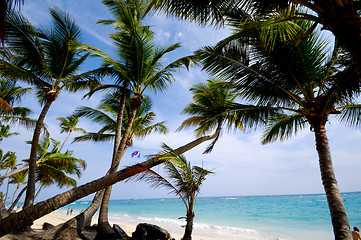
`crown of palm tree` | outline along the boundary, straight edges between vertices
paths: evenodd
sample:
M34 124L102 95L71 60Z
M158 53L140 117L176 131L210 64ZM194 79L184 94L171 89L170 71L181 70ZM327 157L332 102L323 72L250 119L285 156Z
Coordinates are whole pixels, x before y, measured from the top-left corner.
M118 112L120 102L119 102L119 93L117 93L106 95L99 106L99 109L95 109L87 107L82 107L77 110L75 114L80 117L86 117L91 119L95 122L101 124L102 128L96 133L89 133L75 138L74 142L91 140L94 141L108 141L113 140L116 126L116 119ZM145 98L144 102L141 105L137 112L131 132L129 139L131 140L133 137L143 138L152 132L166 133L167 129L164 124L165 122L154 123L155 115L151 110L152 106L152 102L149 98ZM128 118L132 109L130 104L128 103L125 108L123 124L123 131L128 122Z

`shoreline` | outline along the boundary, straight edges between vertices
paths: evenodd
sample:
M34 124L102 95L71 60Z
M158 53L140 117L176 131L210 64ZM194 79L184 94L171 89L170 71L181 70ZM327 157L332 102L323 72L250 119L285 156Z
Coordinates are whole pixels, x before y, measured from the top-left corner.
M59 209L34 221L32 227L34 230L38 230L42 229L44 223L46 222L51 224L55 226L65 222L75 216L77 215L75 213L71 216L63 213L64 209ZM119 225L130 237L133 231L134 232L138 223L134 223L133 223L126 219L125 218L123 223L119 218L115 218L110 215L109 221L111 225L115 224ZM157 225L163 228L169 232L174 239L179 240L183 236L182 232L183 228L179 228L178 230L173 227L171 229L165 228L170 226L167 224L162 224L158 222L144 220L139 222L139 223L144 222ZM245 238L225 238L221 236L212 237L208 234L204 234L200 235L199 233L195 233L191 235L193 240L211 240L234 239L252 239L247 237ZM92 225L97 223L97 216L94 216L92 220Z

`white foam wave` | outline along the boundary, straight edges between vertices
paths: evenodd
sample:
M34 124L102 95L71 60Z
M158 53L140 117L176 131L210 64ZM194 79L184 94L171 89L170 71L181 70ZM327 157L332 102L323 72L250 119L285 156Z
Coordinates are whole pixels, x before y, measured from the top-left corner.
M193 227L198 229L205 230L213 230L214 232L221 233L229 232L238 233L256 233L256 231L252 229L247 229L243 228L226 226L209 224L205 223L194 222ZM138 217L139 220L144 221L154 222L161 223L167 223L180 226L184 226L186 221L182 220L165 218L157 217L148 218L146 217Z
M234 198L230 197L228 198L224 198L222 199L229 200L234 200L238 198Z

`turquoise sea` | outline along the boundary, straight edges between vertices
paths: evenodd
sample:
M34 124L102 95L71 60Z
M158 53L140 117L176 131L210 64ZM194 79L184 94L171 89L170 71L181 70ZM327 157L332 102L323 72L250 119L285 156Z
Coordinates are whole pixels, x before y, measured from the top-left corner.
M334 239L326 197L323 193L312 195L257 196L210 197L199 197L196 202L195 209L195 216L194 233L211 236L216 238L233 239L278 239L295 240L308 239L321 240ZM167 229L182 232L183 220L178 218L185 216L185 209L180 200L176 198L161 198L157 199L144 199L112 200L109 207L110 215L110 221L120 223L129 223L135 225L140 222L149 222L157 224ZM351 227L356 226L361 227L361 192L355 193L343 193L342 195ZM85 209L91 201L79 201L60 209L64 214L69 207L74 209L74 213L78 213L81 209Z

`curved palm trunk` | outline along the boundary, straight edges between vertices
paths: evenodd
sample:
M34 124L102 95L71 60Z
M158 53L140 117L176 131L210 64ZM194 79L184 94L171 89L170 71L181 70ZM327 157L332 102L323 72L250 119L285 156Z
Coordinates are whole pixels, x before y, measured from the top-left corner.
M26 192L26 195L24 203L24 208L28 207L32 205L33 205L35 193L35 181L36 165L37 167L36 161L37 147L38 149L39 140L41 132L41 128L43 127L43 123L46 115L53 101L49 100L48 100L44 106L40 115L37 121L33 136L30 155L29 163L28 184L28 188Z
M84 211L84 222L82 226L81 225L81 230L82 230L86 227L90 227L92 218L100 206L101 203L103 198L104 193L104 189L103 189L99 191L95 194L95 195L90 206L86 209Z
M344 206L338 186L333 168L329 144L324 123L320 123L316 125L313 125L314 127L316 146L319 158L319 162L322 180L328 203L331 216L335 239L339 240L352 240L352 238L349 224Z
M124 169L113 174L101 178L65 192L25 209L6 218L0 220L0 237L1 237L9 233L18 231L31 223L35 220L43 216L77 200L102 189L115 183L126 179L140 173L135 171L127 171ZM219 134L220 128L213 135L201 137L193 141L174 150L176 154L182 154L192 149L202 143L206 141L214 139ZM155 157L141 163L145 167L149 169L162 163L164 163Z
M24 192L26 191L27 187L26 185L20 192L17 197L8 210L9 213L11 213L11 212L19 201Z
M195 214L194 216L194 212L187 212L186 221L185 231L183 236L182 239L183 240L190 240L192 239L191 234L192 236L193 226L193 221Z
M97 235L95 239L111 239L115 237L115 233L111 227L108 220L108 211L109 203L112 187L113 186L108 186L105 190L102 202L100 209L98 223L98 230ZM120 161L124 154L127 148L127 143L133 124L138 108L134 108L131 113L125 130L122 137L117 150L114 161L112 161L112 165L109 171L109 175L110 174L114 173L117 169L119 165Z
M100 190L137 174L141 172L138 170L126 169L122 170L107 176L98 179L88 183L72 189L68 191L57 195L51 198L26 208L21 211L17 213L12 214L5 218L0 220L0 237L12 232L18 231L22 229L27 226L35 220L59 208L71 203L92 193L96 192ZM151 167L159 164L156 159L152 159L144 162L143 165L147 168Z

